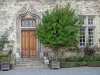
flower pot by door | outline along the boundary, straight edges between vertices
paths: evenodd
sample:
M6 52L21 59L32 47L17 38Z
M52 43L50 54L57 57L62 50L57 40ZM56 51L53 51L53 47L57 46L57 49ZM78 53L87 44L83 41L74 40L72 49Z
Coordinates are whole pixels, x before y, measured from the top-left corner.
M50 65L49 65L51 69L59 69L60 67L60 61L51 61Z
M4 71L8 71L10 68L10 64L6 62L2 62L1 65L1 70Z

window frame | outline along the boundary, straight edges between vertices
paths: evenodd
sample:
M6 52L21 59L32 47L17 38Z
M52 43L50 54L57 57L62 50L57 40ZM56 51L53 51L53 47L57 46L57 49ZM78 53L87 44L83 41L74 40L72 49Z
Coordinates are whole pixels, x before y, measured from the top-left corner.
M95 37L94 36L95 32L95 28L93 27L89 27L88 29L88 34L89 46L92 47L94 46L94 41ZM91 32L90 33L89 29L92 29L92 33L93 33L92 35ZM91 41L90 42L90 40L91 40Z
M36 28L36 19L30 18L22 18L21 21L21 28ZM30 22L29 21L32 20L35 22L35 25L31 24L34 26L30 26ZM28 20L28 25L26 27L25 22ZM24 22L24 26L22 26L23 24L22 23L25 19L26 21ZM32 21L32 23L33 23L33 22Z
M93 26L94 24L95 17L91 16L88 16L87 23L89 26Z
M81 32L84 34L80 36L79 45L79 47L85 47L86 43L86 27L82 27L80 31ZM84 32L83 30L84 28ZM81 40L82 40L82 41L81 42ZM83 42L83 40L84 40L84 41Z
M82 25L82 26L86 25L86 16L80 16L80 21Z

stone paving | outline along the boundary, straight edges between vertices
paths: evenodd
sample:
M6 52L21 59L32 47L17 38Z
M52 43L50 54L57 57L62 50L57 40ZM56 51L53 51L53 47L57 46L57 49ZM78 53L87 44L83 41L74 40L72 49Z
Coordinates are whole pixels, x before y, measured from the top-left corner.
M28 69L15 69L8 71L0 71L0 75L100 75L100 67L80 67L76 68L72 68L58 69L54 70L50 69L30 69L32 68Z

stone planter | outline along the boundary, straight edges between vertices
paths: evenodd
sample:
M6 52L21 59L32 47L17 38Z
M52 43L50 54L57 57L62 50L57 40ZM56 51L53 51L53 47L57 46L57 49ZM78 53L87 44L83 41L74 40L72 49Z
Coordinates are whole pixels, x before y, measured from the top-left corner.
M60 67L60 61L51 61L49 65L50 68L53 69L59 69Z
M10 70L10 64L6 62L2 62L1 65L1 69L2 71L6 71Z

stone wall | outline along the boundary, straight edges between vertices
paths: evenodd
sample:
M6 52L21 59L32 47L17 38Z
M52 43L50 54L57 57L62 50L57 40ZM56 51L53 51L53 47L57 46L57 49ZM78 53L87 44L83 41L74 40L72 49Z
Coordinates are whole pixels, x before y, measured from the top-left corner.
M32 13L37 15L41 18L39 19L42 19L42 14L47 10L52 10L56 4L60 4L64 5L68 2L70 2L72 7L76 9L78 14L85 15L98 15L100 12L100 5L99 7L100 1L98 0L0 0L0 35L2 31L3 33L7 27L8 28L9 26L13 27L13 33L12 31L9 37L9 40L13 40L14 42L14 50L13 50L15 54L16 52L20 53L19 47L19 43L17 37L18 37L17 32L18 34L17 27L17 23L16 25L17 19L17 17L22 14L26 13L28 11L32 12ZM47 50L48 48L43 47L45 46L41 46L41 51L40 55L42 58L43 54L43 51Z

